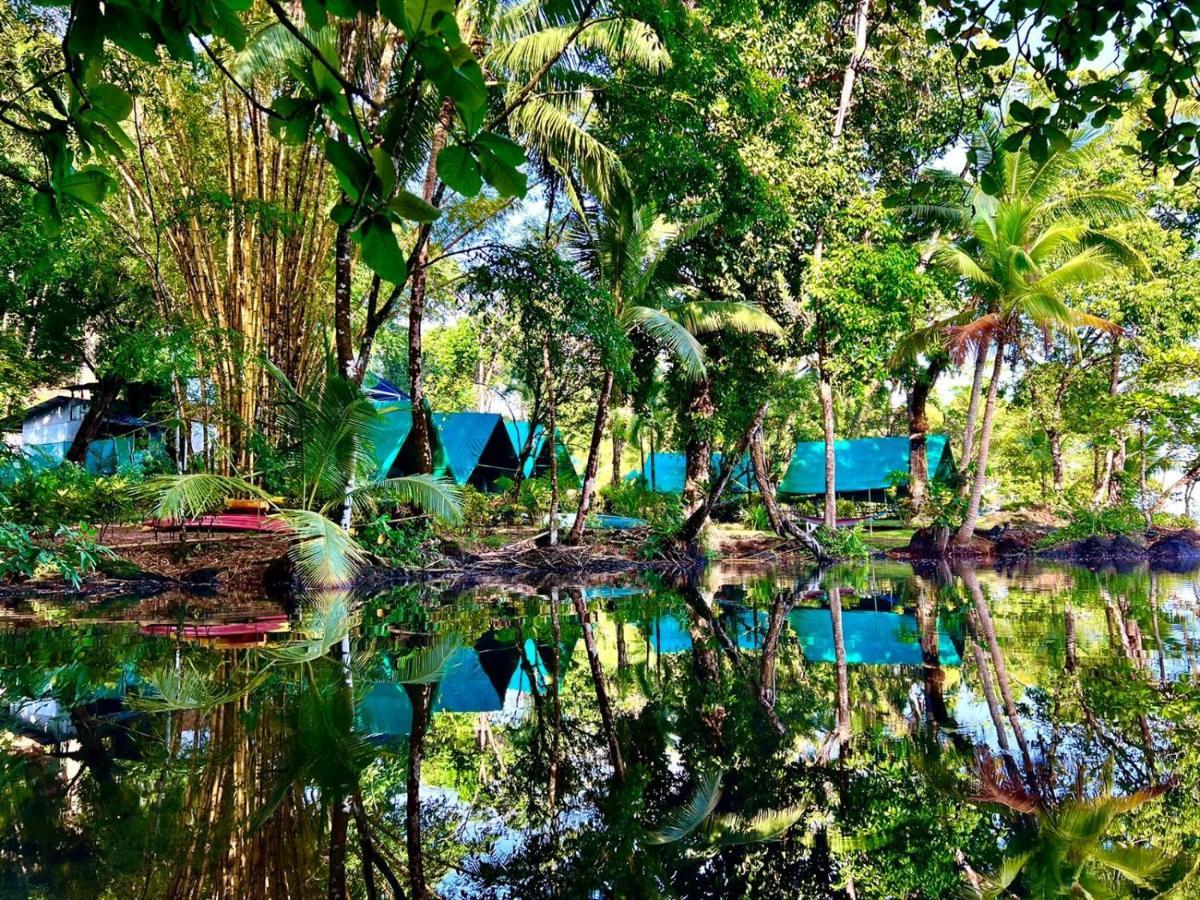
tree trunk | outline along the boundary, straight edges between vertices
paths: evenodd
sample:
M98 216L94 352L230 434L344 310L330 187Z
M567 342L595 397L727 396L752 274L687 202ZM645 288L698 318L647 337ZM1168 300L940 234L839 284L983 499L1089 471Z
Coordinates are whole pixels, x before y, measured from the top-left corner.
M924 672L926 714L932 722L944 727L949 725L950 718L945 701L944 692L945 672L941 665L939 639L937 627L937 600L932 591L922 587L918 593L916 611Z
M349 897L346 880L346 859L348 826L350 815L349 796L341 796L336 799L332 806L329 849L329 870L327 896L329 900L345 900Z
M1060 431L1056 428L1046 430L1051 453L1052 463L1052 479L1053 489L1056 496L1061 496L1065 486L1065 474L1062 445L1062 437Z
M684 516L691 516L703 503L711 476L712 442L711 433L714 410L711 379L707 375L692 383L688 409L689 434L685 450L685 481L683 495Z
M339 373L345 377L352 378L354 373L352 322L352 254L350 230L346 224L338 227L335 239L335 271L334 316L335 344ZM342 203L348 199L342 194Z
M613 454L611 474L612 478L612 484L619 485L622 479L622 458L626 441L626 424L621 415L614 414L611 426L612 438L612 450Z
M822 353L818 364L819 370L819 389L824 441L824 463L825 487L823 513L823 525L830 530L837 528L836 496L836 461L835 432L836 426L831 382Z
M762 501L772 528L781 537L799 540L819 560L824 557L820 546L813 537L797 525L783 510L778 504L775 486L769 475L769 467L765 456L763 423L768 405L762 404L749 432L749 453L754 474Z
M988 661L978 640L971 641L973 654L981 686L997 736L997 743L1000 748L1006 768L1011 779L1018 784L1022 782L1021 772L1012 753L1004 718L997 699ZM969 612L968 617L978 635L978 628L974 614Z
M987 359L987 348L981 346L977 351L968 406L966 413L962 445L962 456L961 465L965 474L974 460L976 423ZM972 481L965 476L960 486L960 491L965 497Z
M615 782L622 784L625 778L625 768L616 731L615 722L607 690L605 678L587 608L581 591L575 591L572 598L580 623L597 698L597 703L609 749L610 762L613 768Z
M412 728L410 733L406 788L405 831L410 893L413 900L426 900L430 895L427 887L422 847L420 785L424 748L424 741L430 719L434 687L427 684L405 685L412 707Z
M429 241L425 240L419 250L411 275L408 332L408 369L413 417L412 437L417 455L417 469L419 473L432 473L433 467L431 436L431 424L425 408L423 367L422 328L427 289ZM436 159L446 140L453 115L453 103L448 99L444 102L438 124L434 132L422 190L422 198L427 203L432 203L437 187Z
M1200 457L1180 477L1162 492L1158 498L1150 508L1151 515L1160 511L1166 504L1174 493L1180 489L1189 490L1200 478Z
M972 540L986 482L987 465L997 396L1003 365L1004 339L1002 335L997 339L992 374L984 410L979 443L978 461L966 516L953 542L961 546L969 545Z
M686 519L678 537L680 542L689 543L695 540L708 520L726 488L739 461L745 453L752 432L757 428L761 428L762 420L765 415L767 404L761 404L753 419L750 426L740 439L733 451L723 458L721 470L707 497Z
M840 586L834 585L828 588L828 598L835 655L836 689L835 727L827 738L821 753L822 758L829 759L834 751L844 746L851 736L851 718L847 662L846 658Z
M548 417L547 438L550 448L549 470L551 485L548 531L548 538L550 546L558 545L559 479L557 451L557 410L549 341L548 336L543 345L543 364Z
M907 407L909 422L909 497L913 516L920 514L925 501L929 475L927 449L927 438L929 426L927 414L927 403L934 384L944 365L939 360L934 360L916 377L908 392Z
M583 483L580 493L580 500L574 523L568 537L567 543L572 546L577 545L582 541L587 517L590 513L595 492L600 448L608 415L608 409L614 382L614 373L610 370L604 370L598 401Z
M81 465L85 465L89 444L100 435L103 423L124 384L125 380L113 375L106 375L99 378L98 387L93 391L88 403L88 407L65 455L66 460Z

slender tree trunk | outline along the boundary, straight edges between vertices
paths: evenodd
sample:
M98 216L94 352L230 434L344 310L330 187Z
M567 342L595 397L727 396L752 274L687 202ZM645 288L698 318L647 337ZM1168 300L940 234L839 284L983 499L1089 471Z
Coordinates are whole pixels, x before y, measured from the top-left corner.
M350 230L348 226L338 226L335 239L335 270L334 315L335 346L339 373L345 377L350 378L354 376L354 363L352 325L352 277L353 263ZM346 202L346 198L343 194L341 202Z
M346 880L346 859L348 826L350 815L349 796L337 797L332 806L329 849L329 871L327 900L345 900L349 897Z
M611 472L612 476L612 484L619 485L622 479L622 458L626 442L626 424L621 415L614 413L611 426L612 438L612 449L613 455Z
M608 409L614 382L614 373L610 370L605 370L602 379L589 450L576 518L569 534L567 544L578 545L582 539L595 494L600 448L608 415Z
M976 424L988 354L986 346L981 346L977 350L968 405L964 427L961 465L965 474L974 460ZM961 495L966 496L972 481L965 476L960 486Z
M832 384L826 367L823 352L818 364L819 374L819 391L824 441L824 463L825 487L823 513L823 526L829 529L837 529L836 494L836 428Z
M965 519L955 538L955 543L962 546L969 545L972 540L986 482L987 466L998 390L1003 367L1004 337L1000 336L996 341L995 356L992 376L989 386L984 411L979 442L978 461Z
M618 739L612 707L608 695L605 678L587 608L581 591L574 591L573 601L580 623L597 698L597 703L609 748L610 762L613 768L615 782L622 784L625 778L625 768Z
M103 422L124 384L124 380L114 375L104 375L99 378L98 387L92 392L85 413L65 455L66 460L81 465L85 464L89 444L99 436Z
M1055 496L1061 496L1065 486L1065 470L1064 465L1061 432L1056 428L1047 429L1047 436L1051 452L1052 464L1052 483Z
M926 712L930 720L942 726L949 725L950 718L945 701L944 692L945 672L941 665L939 639L937 627L937 599L932 591L922 587L918 594L916 613L920 637L924 675Z
M551 484L548 539L551 546L556 546L558 542L559 488L559 477L557 451L557 407L554 384L549 341L548 336L543 345L543 360L548 416L547 438L550 448L550 456L549 469Z
M1003 756L1005 765L1011 779L1018 784L1022 782L1021 772L1012 752L1003 715L997 699L988 661L979 642L976 640L971 642L974 659L979 676L981 688L997 735L997 742ZM974 625L975 618L973 613L968 616ZM977 626L974 631L978 634Z
M813 537L795 523L784 511L778 503L775 484L771 479L765 453L763 423L767 409L767 404L763 404L752 423L748 441L750 460L761 498L772 528L781 537L798 540L819 560L825 558L822 549Z
M410 734L406 786L405 831L410 893L413 900L426 900L430 895L427 887L422 846L420 788L425 736L428 728L434 688L427 684L405 685L412 707L412 728Z
M824 759L830 758L835 750L844 746L851 736L851 718L848 667L846 658L840 586L834 585L829 588L828 595L835 655L836 689L835 726L833 732L828 736L821 754Z
M1198 458L1182 475L1162 492L1150 508L1151 515L1160 511L1170 499L1173 494L1179 490L1189 490L1200 478L1200 458Z
M408 329L408 369L413 420L412 435L417 457L417 469L419 473L433 473L433 461L430 419L425 407L422 330L427 288L429 243L427 239L421 246L410 277L411 281ZM433 135L429 160L423 183L422 198L428 203L432 203L437 187L436 159L446 141L453 116L453 104L448 98L443 104L439 121Z
M707 522L726 488L739 461L745 453L751 434L756 427L760 428L768 404L762 404L756 412L749 427L730 454L723 458L720 472L715 482L710 488L707 498L689 515L679 533L678 540L683 543L689 543L696 539Z
M1106 503L1115 503L1121 493L1119 481L1124 465L1124 438L1118 434L1115 446L1108 448L1104 453L1100 476L1093 497L1093 506L1098 507ZM1112 355L1110 363L1109 384L1109 397L1116 397L1119 392L1119 375L1120 369L1119 336L1114 334L1112 341Z
M706 375L692 383L688 409L689 435L685 450L685 482L683 494L684 516L691 515L702 505L711 476L712 440L711 436L714 407L712 396L712 383L710 377Z

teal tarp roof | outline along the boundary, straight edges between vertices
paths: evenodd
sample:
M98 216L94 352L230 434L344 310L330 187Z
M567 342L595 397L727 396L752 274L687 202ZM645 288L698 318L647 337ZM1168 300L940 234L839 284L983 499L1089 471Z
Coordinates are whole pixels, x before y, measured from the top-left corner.
M534 436L534 444L523 466L523 476L528 477L540 475L549 470L549 457L545 443L545 430L539 423ZM558 456L559 474L560 481L570 487L577 487L579 483L578 475L568 449L563 441L560 433L556 429L555 440L555 450ZM531 427L529 422L521 420L505 422L505 428L512 444L515 453L519 459L529 437Z
M511 476L515 471L518 462L502 418L497 413L459 412L455 413L434 413L432 417L446 453L451 474L457 484L464 485L471 481L474 475L488 482L500 476Z
M835 446L836 463L835 484L838 494L882 490L890 486L889 476L896 471L909 473L909 439L905 437L880 437L836 441ZM798 444L779 488L780 493L803 496L823 494L825 489L824 462L824 441L811 441ZM928 468L932 479L945 480L953 474L953 460L945 435L928 435L927 440Z
M375 402L379 414L373 429L374 456L378 465L379 478L388 478L393 465L412 429L412 415L411 408L397 402Z
M644 468L640 471L636 469L626 474L625 480L633 480L642 477L647 489L662 493L683 493L686 477L686 456L681 452L657 452L647 455ZM744 456L735 468L727 489L731 494L743 493L756 489L748 455ZM723 457L722 453L713 453L711 460L711 473L714 480L719 472Z

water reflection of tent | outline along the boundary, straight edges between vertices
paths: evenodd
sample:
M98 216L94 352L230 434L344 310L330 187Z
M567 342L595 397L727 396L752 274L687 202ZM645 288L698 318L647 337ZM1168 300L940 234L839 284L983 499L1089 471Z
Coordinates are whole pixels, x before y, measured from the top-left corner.
M863 610L846 610L842 616L846 659L849 664L884 664L921 665L922 657L916 620L913 615ZM789 621L799 638L805 657L811 661L835 662L835 654L831 614L827 608L802 608L789 613ZM942 665L957 666L961 663L958 651L947 632L938 625L939 658Z
M472 648L462 647L453 652L447 662L443 679L439 684L433 710L465 713L497 711L502 709L505 694L520 665L520 652L516 644L498 642L493 633L488 631ZM404 685L385 681L372 684L359 703L357 711L360 729L369 734L387 738L410 734L412 726L412 706Z

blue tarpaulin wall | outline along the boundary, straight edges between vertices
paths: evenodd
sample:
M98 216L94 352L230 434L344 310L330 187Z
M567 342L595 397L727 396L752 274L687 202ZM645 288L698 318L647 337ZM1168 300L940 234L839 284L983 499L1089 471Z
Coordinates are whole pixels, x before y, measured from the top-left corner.
M657 452L648 455L644 467L640 470L636 469L626 474L625 481L642 478L647 490L663 493L683 493L686 477L686 456L681 452ZM735 467L726 491L731 494L740 494L757 490L748 454L744 456ZM723 458L722 453L713 453L711 460L711 474L714 479L718 476Z
M882 437L837 441L834 446L836 459L835 486L838 495L882 491L892 486L892 474L898 472L909 473L909 439L905 437ZM798 443L779 489L780 493L796 496L821 495L825 490L825 445L822 440ZM945 481L953 477L954 463L945 435L928 435L926 444L930 479Z

